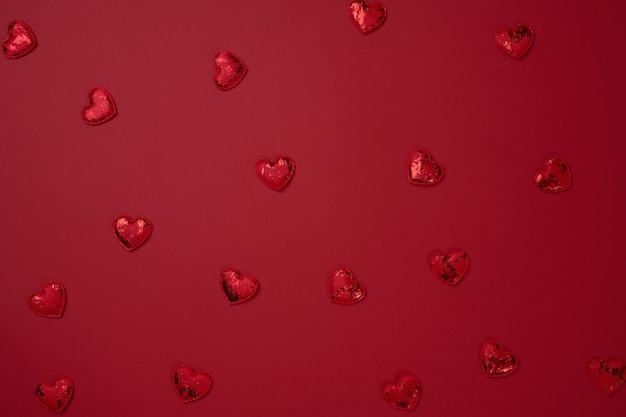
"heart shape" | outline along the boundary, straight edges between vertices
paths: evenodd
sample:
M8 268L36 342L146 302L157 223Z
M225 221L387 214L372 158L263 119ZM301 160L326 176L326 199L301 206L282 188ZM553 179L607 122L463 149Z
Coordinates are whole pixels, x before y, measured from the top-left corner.
M224 91L230 90L238 84L245 76L248 70L247 66L235 55L227 51L220 51L214 56L213 63L216 70L215 78L215 82L219 90Z
M564 159L558 156L553 156L546 161L544 167L535 176L535 183L538 189L541 191L549 193L553 193L565 191L571 188L571 172L567 163Z
M28 303L29 307L37 314L44 317L53 318L58 318L62 316L64 309L66 298L66 292L61 282L51 281L44 286L42 291L34 293L30 296Z
M291 179L294 173L295 167L294 161L288 156L281 155L274 161L268 159L264 159L257 162L256 167L257 176L269 187L275 190L279 191L283 189Z
M53 412L60 413L66 408L72 396L74 389L73 383L69 378L63 377L58 377L53 384L45 382L40 383L35 390L35 396L38 402L44 407Z
M99 87L91 89L88 95L89 100L89 104L83 108L82 117L86 124L91 125L97 125L107 121L114 117L117 113L116 106L110 93L106 89Z
M347 305L356 303L360 301L364 298L366 292L364 284L358 281L350 269L342 267L336 269L331 273L329 283L329 294L332 302L338 304Z
M253 277L244 275L240 272L234 269L228 269L223 271L220 280L220 285L227 299L230 304L237 304L246 301L254 296L258 289L258 281Z
M152 225L149 220L141 217L134 219L128 216L120 216L114 221L113 226L114 235L123 247L129 251L133 250L144 244L150 235L152 230Z
M488 340L481 346L480 357L481 369L486 376L491 377L503 377L511 374L518 368L518 358L512 353L504 350L501 344L495 340Z
M447 283L451 285L455 285L463 278L469 267L469 257L467 253L459 248L451 251L446 255L439 252L432 255L429 260L430 267L433 273Z
M389 384L384 387L382 393L383 399L391 406L400 410L411 411L415 409L421 394L421 384L417 377L410 375L404 375L398 379L398 384Z
M348 7L348 13L357 29L364 34L373 31L382 25L386 18L387 14L387 9L382 3L375 1L370 3L370 2L363 0L354 0L356 1L351 1Z
M443 177L444 173L443 167L439 164L433 161L430 153L423 149L418 148L411 151L408 161L408 178L410 183L417 185L433 185L439 183Z
M17 20L10 23L7 30L7 38L2 43L2 51L7 58L12 59L21 57L29 53L38 45L34 34L29 25L22 21Z
M199 399L208 393L212 385L212 381L210 375L202 371L195 371L190 367L183 365L176 369L173 376L173 380L176 391L184 403L192 402Z
M615 358L607 361L600 358L595 358L589 362L587 368L588 374L594 385L607 395L611 395L616 391L624 384L626 377L626 364L620 359Z
M511 57L519 59L523 57L529 50L534 40L534 34L531 27L523 24L519 24L514 28L502 27L496 30L494 37L494 40L499 49Z

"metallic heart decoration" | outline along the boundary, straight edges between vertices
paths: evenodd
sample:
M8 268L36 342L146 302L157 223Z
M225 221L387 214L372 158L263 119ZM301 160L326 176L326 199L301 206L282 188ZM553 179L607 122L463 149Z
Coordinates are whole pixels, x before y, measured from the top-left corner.
M505 27L500 27L495 33L494 40L499 49L508 55L514 58L520 59L529 51L534 39L534 34L530 26L520 24L513 28Z
M230 304L237 304L247 301L255 295L258 289L258 281L253 277L244 275L240 272L234 269L228 269L223 271L220 280L220 285L226 298Z
M348 7L348 13L357 29L364 34L373 31L382 25L386 18L387 14L386 8L382 3L375 1L371 3L365 0L354 0L356 1L351 1Z
M395 408L400 410L411 411L415 409L421 394L421 384L417 377L410 375L400 377L397 384L389 384L384 387L382 392L382 396L386 403Z
M329 283L329 293L331 301L337 304L347 305L356 303L362 300L366 293L364 285L356 279L350 269L342 267L336 269L331 273Z
M440 253L435 253L430 257L429 262L430 267L433 273L447 283L451 285L455 285L463 278L469 267L469 257L467 253L460 249L450 251L447 255Z
M237 57L233 54L227 51L220 51L214 56L213 63L216 70L215 81L217 88L223 91L229 90L236 86L244 77L248 70L247 66Z
M116 106L110 93L106 89L99 87L91 89L88 96L89 100L89 104L83 108L82 117L86 124L91 125L97 125L105 122L114 117L117 113Z
M41 316L51 318L58 318L62 316L66 300L66 293L63 286L60 282L52 281L45 285L42 291L40 292L33 293L28 300L28 304L32 311Z
M133 250L144 244L150 235L152 230L152 224L148 219L142 218L133 219L132 217L126 216L120 216L114 221L113 226L114 235L123 247L129 251Z
M564 159L558 156L553 156L546 161L544 167L536 174L534 179L536 185L539 190L548 193L555 193L565 191L571 188L571 172L567 163Z
M190 367L183 365L176 369L173 376L173 380L175 388L182 401L186 403L194 401L199 399L208 393L212 385L211 377L206 373L202 371L195 371Z
M274 161L267 159L263 159L257 162L256 169L257 176L269 187L275 190L279 191L283 189L291 179L295 170L295 163L290 157L281 155Z
M7 38L2 43L2 51L7 58L12 59L21 57L32 51L37 46L37 42L33 32L29 25L22 21L17 20L10 23L7 30Z
M624 384L626 377L626 364L621 360L616 358L606 361L600 358L595 358L588 363L587 370L589 376L594 385L607 395L613 394L616 391Z
M74 389L73 383L69 378L63 377L58 377L53 384L45 382L40 383L35 390L35 397L42 406L53 412L60 413L66 408L72 396Z
M518 367L518 359L513 353L505 351L500 343L494 340L489 340L484 342L480 351L480 358L481 368L484 374L489 377L502 377L512 374Z
M444 173L443 167L439 164L433 161L430 153L423 149L418 148L411 151L408 161L408 178L410 183L417 185L433 185L439 183L443 177Z

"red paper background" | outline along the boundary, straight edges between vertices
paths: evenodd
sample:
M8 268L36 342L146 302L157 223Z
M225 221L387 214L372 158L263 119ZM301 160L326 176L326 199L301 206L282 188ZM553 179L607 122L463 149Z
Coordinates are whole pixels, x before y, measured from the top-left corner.
M623 24L626 6L622 0L501 2L496 0L420 1L385 0L390 15L381 29L362 36L347 19L347 0L187 1L76 0L59 2L22 0L2 3L0 24L21 18L32 26L40 44L30 55L16 60L0 59L0 175L2 234L1 353L0 412L7 416L49 416L33 399L36 384L63 374L75 380L75 394L64 416L398 416L380 397L381 386L408 370L420 378L424 389L415 416L624 416L626 388L608 398L590 383L585 366L593 356L626 358L624 298L626 289L623 102L626 91ZM511 377L495 380L482 376L477 360L480 343L493 336L518 355L521 367ZM471 256L470 272L457 287L450 287L431 274L425 260L434 249L464 248ZM183 363L211 373L215 384L206 398L185 406L176 395L170 378L175 366ZM332 267L347 265L368 288L366 299L353 306L334 306L327 297L327 280ZM568 159L573 173L573 189L557 195L541 194L532 183L533 174L553 152ZM406 157L416 146L424 146L447 169L444 181L433 187L410 186L406 178ZM497 26L530 23L536 32L536 42L524 60L514 60L496 49L491 37ZM45 319L30 313L25 300L52 278L65 284L69 298L63 319ZM260 291L251 302L229 306L216 283L221 270L233 266L260 279ZM113 238L111 223L120 214L150 217L155 229L148 243L129 254ZM263 185L254 174L255 161L283 153L293 156L297 167L293 181L280 194ZM213 84L212 54L221 49L233 51L251 68L235 90L219 92ZM117 103L119 115L101 126L87 126L79 116L89 88L107 87Z

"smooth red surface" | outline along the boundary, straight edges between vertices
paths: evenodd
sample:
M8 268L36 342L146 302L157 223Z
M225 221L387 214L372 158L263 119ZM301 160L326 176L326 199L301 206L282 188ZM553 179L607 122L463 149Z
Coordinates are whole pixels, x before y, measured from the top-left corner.
M621 45L626 4L621 0L585 2L420 1L384 0L389 13L384 25L366 36L356 31L346 12L347 1L186 1L170 2L105 0L53 2L24 0L2 3L0 22L27 21L37 36L39 47L19 60L0 59L0 181L2 222L0 316L1 415L11 416L51 416L32 396L38 382L70 375L77 390L63 416L399 416L381 398L381 387L403 374L415 374L423 388L415 416L624 416L626 390L606 397L587 377L587 363L594 358L626 357L625 174L624 108L626 59ZM432 250L460 247L472 255L472 266L461 286L447 286L432 276L427 261ZM349 265L367 286L367 298L348 308L328 302L328 274L338 265ZM507 378L489 379L482 374L477 356L483 340L495 338L518 355L520 368ZM124 213L148 216L155 227L149 241L136 252L122 251L111 232L111 220ZM172 370L183 362L208 372L214 386L203 400L184 405L172 388ZM298 162L298 173L281 193L269 191L251 169L260 158L286 153ZM417 187L407 182L406 163L410 150L422 146L446 167L445 179L434 187ZM63 318L52 320L32 315L25 300L50 280L61 280L69 293ZM229 306L216 282L220 272L233 265L258 278L262 286L253 300ZM572 190L550 195L537 190L532 178L545 160L556 153L567 159L572 172ZM236 52L250 69L243 83L224 93L215 88L212 55L223 49ZM533 26L534 46L520 61L503 54L492 41L495 29L522 22ZM119 115L100 126L87 126L80 116L87 90L99 84L113 93Z

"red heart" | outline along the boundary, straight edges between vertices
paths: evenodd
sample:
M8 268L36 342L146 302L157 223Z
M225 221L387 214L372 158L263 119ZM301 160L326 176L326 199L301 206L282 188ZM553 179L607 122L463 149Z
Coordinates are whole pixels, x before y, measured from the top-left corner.
M370 3L365 0L354 0L356 1L351 1L348 7L348 13L357 29L363 33L367 33L376 29L385 21L387 14L386 8L382 3L375 1Z
M522 58L530 48L534 39L534 35L530 26L520 24L513 28L505 27L500 28L495 32L494 39L497 46L505 53L517 59Z
M587 368L588 374L594 385L607 395L614 393L617 390L624 384L626 377L626 364L621 360L616 358L606 361L600 358L595 358L589 362Z
M37 42L33 32L29 25L22 21L18 20L10 23L7 30L7 38L2 43L2 48L4 55L8 58L12 59L21 57L27 54L37 46Z
M391 406L397 409L408 411L415 409L421 394L421 385L419 379L412 375L406 375L399 378L399 379L397 384L389 384L384 387L382 393L383 399Z
M68 404L72 396L74 389L73 383L69 378L63 377L58 377L53 384L43 382L38 385L35 391L35 396L38 402L47 409L60 414Z
M357 303L363 299L366 293L364 285L356 279L350 269L346 268L337 268L330 274L329 291L330 297L332 302L345 305Z
M97 125L105 122L109 120L117 114L116 107L111 94L106 89L99 87L91 89L89 93L89 104L84 107L82 116L84 121L89 125Z
M223 270L220 280L220 284L225 296L230 304L236 304L241 303L253 297L256 293L258 289L258 283L255 277L242 275L239 271L232 269Z
M195 371L190 367L183 365L175 370L173 377L175 388L181 399L186 403L197 400L207 394L211 388L212 384L211 376L203 371Z
M430 153L423 149L413 149L409 156L408 163L408 178L410 183L417 185L434 185L442 180L444 173L443 167L432 160Z
M499 342L494 340L489 340L484 342L481 348L480 357L481 368L484 374L489 377L503 377L511 374L518 368L518 359L513 353L505 351Z
M537 188L541 191L549 193L553 193L565 191L571 188L571 172L567 163L564 159L558 156L554 156L547 160L543 169L538 172L535 176L535 181Z
M44 317L55 318L61 317L64 309L66 298L66 293L63 286L60 282L52 281L45 285L42 292L33 293L29 299L28 304L33 311L37 314Z
M467 271L469 266L469 256L465 251L458 249L450 251L447 255L440 253L436 253L431 256L429 261L430 267L433 273L447 283L455 286L463 277Z
M288 156L280 155L276 161L265 159L258 161L256 165L256 172L258 177L268 186L273 189L278 191L284 188L291 179L294 173L295 167L294 161Z
M130 251L135 249L142 245L147 240L151 233L152 229L152 224L148 219L142 218L133 219L132 217L126 216L120 216L114 221L113 226L114 234L124 248Z
M229 90L236 86L244 77L248 70L245 64L237 57L233 54L227 51L219 51L214 57L213 63L216 70L215 81L218 89L225 91Z

